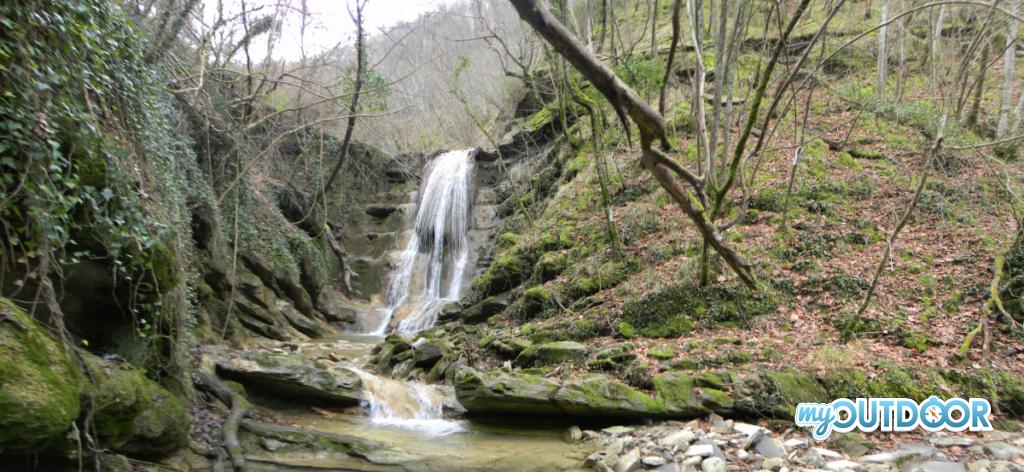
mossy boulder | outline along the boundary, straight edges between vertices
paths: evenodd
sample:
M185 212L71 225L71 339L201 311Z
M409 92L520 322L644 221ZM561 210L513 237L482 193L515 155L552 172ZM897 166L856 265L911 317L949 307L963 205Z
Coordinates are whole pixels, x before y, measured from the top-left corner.
M567 380L555 394L552 399L567 416L634 417L638 415L651 416L661 416L667 411L661 398L653 397L602 374L592 374L580 379Z
M525 255L518 253L513 249L504 252L497 257L483 274L474 281L473 288L486 296L493 296L509 290L519 285L530 276L533 264Z
M518 365L524 366L557 364L567 362L578 362L583 360L588 354L588 348L584 345L580 343L571 341L558 341L531 346L520 353L514 362Z
M344 405L355 405L365 400L362 389L362 379L356 371L324 362L318 363L299 356L272 352L227 352L215 360L218 373L226 378L240 382L256 389L272 392L281 397L303 402L320 402ZM401 353L408 352L408 360L411 365L413 352L407 342L399 345L403 348ZM388 351L388 360L397 349L395 345L389 345L380 352Z
M93 422L100 444L116 451L147 456L160 456L185 446L190 418L183 404L176 396L146 377L142 371L126 363L109 361L89 355L86 362L92 382L84 384L83 403L94 405Z
M548 414L561 414L560 410L551 399L560 386L555 381L538 376L526 374L514 374L499 372L482 372L469 368L459 369L455 376L455 388L458 401L470 414L518 414L522 413L539 415Z
M63 436L79 416L80 408L78 397L80 377L77 367L67 349L55 341L29 316L6 299L0 298L0 450L11 453L31 453L41 451Z
M674 416L689 417L696 417L705 415L711 411L702 404L701 399L698 395L696 379L687 373L673 371L657 376L653 380L654 388L664 405L666 412Z
M542 255L535 267L534 271L542 281L548 281L554 279L564 271L568 265L568 258L565 253L557 252L549 252Z

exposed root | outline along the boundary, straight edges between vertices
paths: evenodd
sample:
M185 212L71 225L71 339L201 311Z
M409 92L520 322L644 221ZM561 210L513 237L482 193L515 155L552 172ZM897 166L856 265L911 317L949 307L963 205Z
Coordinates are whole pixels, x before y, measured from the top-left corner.
M198 387L209 392L229 407L230 411L222 426L223 446L236 472L245 472L249 470L246 463L238 436L239 423L252 412L251 405L243 396L237 395L222 382L216 375L198 370L195 376L195 382ZM215 468L221 462L219 454Z

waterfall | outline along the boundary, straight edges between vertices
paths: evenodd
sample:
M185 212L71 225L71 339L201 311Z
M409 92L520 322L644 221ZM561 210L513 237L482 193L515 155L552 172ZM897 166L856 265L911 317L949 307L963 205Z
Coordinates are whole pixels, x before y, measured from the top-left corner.
M471 187L473 166L472 149L447 152L436 157L430 164L420 193L419 204L411 236L402 251L397 264L390 277L386 293L381 324L373 331L377 334L384 334L397 314L399 320L397 332L416 332L432 326L444 305L458 299L469 254L468 234L470 213Z
M352 369L359 374L363 382L363 392L367 398L366 403L370 410L370 419L375 424L419 431L431 436L442 436L464 431L463 425L456 421L443 419L443 402L445 394L437 387L415 382L403 382L374 375L359 369Z

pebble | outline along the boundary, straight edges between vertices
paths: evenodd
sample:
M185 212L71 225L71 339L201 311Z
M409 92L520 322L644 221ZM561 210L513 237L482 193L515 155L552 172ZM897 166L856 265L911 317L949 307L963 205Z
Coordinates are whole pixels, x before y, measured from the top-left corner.
M709 457L701 462L701 470L704 472L726 472L726 461L719 457Z
M786 461L784 458L776 457L766 458L762 464L762 468L777 472L786 466Z
M955 462L941 461L929 461L921 464L916 464L910 467L908 472L965 472L967 470L963 464Z
M641 459L642 464L647 467L652 468L659 467L666 464L667 460L660 456L646 456Z
M687 447L696 439L696 435L692 431L686 430L678 431L665 436L658 440L658 444L667 447L673 447L680 449Z
M806 447L809 443L808 439L800 438L792 438L787 440L782 444L784 448L788 449L792 449Z
M684 455L689 456L708 457L714 455L714 445L710 444L695 444L690 446L685 452Z
M855 462L847 460L838 460L834 461L831 461L824 464L824 468L829 471L838 472L842 472L848 470L852 470L857 471L864 470L863 466Z
M635 431L635 429L631 427L625 426L610 426L612 427L605 428L601 431L607 434L614 435L619 435L631 433Z

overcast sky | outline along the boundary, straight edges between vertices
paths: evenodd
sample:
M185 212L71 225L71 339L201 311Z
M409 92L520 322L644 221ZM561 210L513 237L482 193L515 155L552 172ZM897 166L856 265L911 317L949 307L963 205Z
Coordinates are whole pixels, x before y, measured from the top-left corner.
M351 44L354 38L355 27L348 13L347 7L354 4L354 0L307 0L306 4L311 14L311 23L307 25L305 49L308 56L334 46L339 43ZM422 14L438 9L441 5L452 4L456 0L369 0L364 10L365 26L368 34L373 35L379 34L381 29L386 29L397 24L414 20ZM298 12L301 8L301 0L291 0L290 4L296 13L289 14L283 27L280 40L275 46L274 56L279 58L296 59L300 57L302 48L300 41L300 22ZM224 0L224 15L228 16L241 11L241 0ZM250 9L260 5L270 8L277 4L279 0L247 0ZM215 1L206 2L206 18L215 18ZM253 46L253 52L257 57L261 56L265 41L257 41Z

